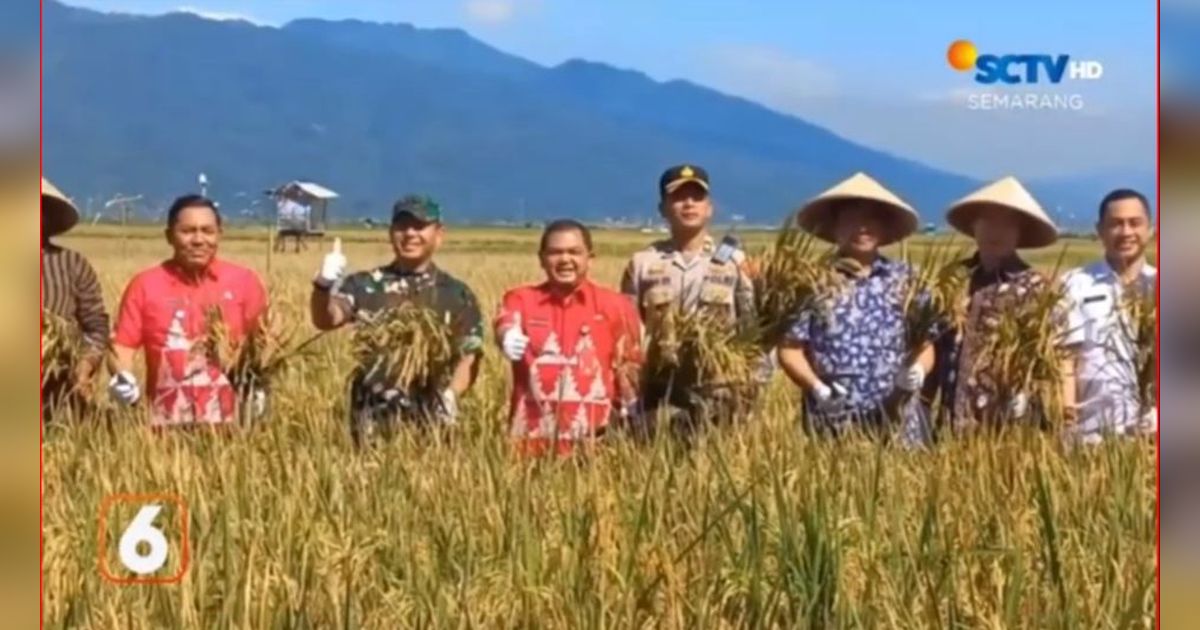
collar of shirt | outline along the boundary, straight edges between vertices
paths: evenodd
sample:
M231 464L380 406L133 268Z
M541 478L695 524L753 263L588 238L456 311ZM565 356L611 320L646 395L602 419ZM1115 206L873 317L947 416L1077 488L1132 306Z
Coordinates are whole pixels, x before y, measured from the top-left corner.
M1119 284L1119 276L1106 259L1102 259L1084 267L1084 272L1093 278L1098 282L1102 282L1112 284ZM1144 281L1152 280L1156 276L1157 272L1156 268L1148 263L1143 263L1139 273L1139 280Z
M868 266L864 267L862 263L851 257L845 256L832 256L830 262L837 271L847 276L861 278L885 276L891 275L896 269L898 264L881 255L877 255Z
M970 292L973 293L979 290L998 283L1011 280L1021 273L1030 269L1030 266L1026 263L1015 253L1004 261L995 270L985 270L982 265L980 256L977 251L973 256L965 260L962 264L971 270L970 287Z
M379 268L379 271L394 276L407 278L422 279L430 278L436 274L438 268L432 263L428 264L425 269L417 271L404 269L394 261Z
M686 257L684 251L678 248L672 240L668 239L665 241L662 248L663 258L670 260L683 269L687 270L699 262L710 257L715 250L715 242L711 235L706 234L703 240L701 247L692 254L690 258Z
M547 281L537 287L542 303L551 303L560 306L565 306L575 304L586 304L590 302L592 297L592 284L590 280L584 279L568 293L564 293L556 289Z
M163 268L173 277L187 284L196 284L198 280L214 280L218 278L224 265L223 261L214 256L207 265L203 268L198 276L187 271L174 259L169 259L163 263Z

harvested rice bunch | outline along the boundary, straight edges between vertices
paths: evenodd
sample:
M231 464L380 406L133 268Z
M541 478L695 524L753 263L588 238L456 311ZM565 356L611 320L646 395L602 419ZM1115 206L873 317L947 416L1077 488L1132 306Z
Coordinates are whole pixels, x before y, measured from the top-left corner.
M756 331L730 326L726 318L700 310L686 313L677 306L672 306L647 317L648 341L644 371L646 382L670 383L676 388L702 392L723 388L744 392L754 389L756 372L761 361L761 354Z
M969 302L967 287L969 280L969 269L956 262L963 257L966 249L953 246L953 239L949 238L933 244L918 263L908 258L912 271L904 288L903 309L905 316L905 337L908 356L906 363L913 361L923 345L934 340L937 335L948 334L962 325L966 315L966 306Z
M205 337L193 348L194 352L202 352L209 362L220 367L222 371L228 373L234 362L239 349L233 340L220 308L215 305L205 310Z
M995 383L999 394L1004 399L1023 392L1043 401L1050 410L1056 408L1061 397L1062 361L1067 355L1061 343L1061 334L1064 329L1063 312L1064 294L1059 286L1047 284L1044 288L1035 290L1022 301L998 316L991 331L985 338L976 364L984 367ZM1009 289L1024 292L1023 286Z
M247 333L240 343L234 343L230 336L228 327L219 308L214 307L206 311L206 335L200 346L210 361L219 366L229 379L235 390L243 393L252 389L267 391L283 371L295 361L307 355L311 345L327 333L322 331L298 343L295 340L299 315L273 304L263 314L256 327Z
M818 251L819 244L815 238L793 226L782 228L775 243L766 251L753 259L750 266L754 269L755 308L757 313L760 345L764 348L773 348L781 342L798 310L820 300L832 299L842 284L842 279L829 263L827 255Z
M407 303L399 307L385 310L358 325L352 340L353 354L359 365L364 382L381 383L386 387L394 388L413 396L435 397L450 381L460 354L453 340L452 327L438 313L428 308L411 303Z
M1156 297L1152 291L1128 287L1119 298L1121 330L1123 334L1121 355L1131 355L1139 400L1143 411L1154 408L1157 403L1156 384L1156 372L1158 320L1158 306Z
M41 381L42 387L52 380L69 373L82 358L84 353L84 342L82 334L75 323L67 320L53 313L43 309L42 314L41 359L42 370Z

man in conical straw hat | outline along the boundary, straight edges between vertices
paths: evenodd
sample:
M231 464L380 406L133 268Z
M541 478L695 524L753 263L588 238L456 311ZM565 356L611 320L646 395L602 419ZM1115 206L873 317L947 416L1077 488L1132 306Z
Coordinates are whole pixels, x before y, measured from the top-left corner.
M64 366L70 373L52 374L48 376L42 390L44 419L49 419L49 413L56 402L64 402L62 398L72 391L87 396L93 387L93 377L104 355L109 336L109 319L104 306L100 285L93 267L81 254L54 244L50 239L68 231L78 222L79 212L71 201L49 181L42 177L41 210L42 301L43 310L74 325L82 335L84 347L81 360L75 366Z
M934 384L942 389L942 410L951 411L954 427L966 427L985 420L1021 421L1031 419L1030 393L1025 391L1004 391L989 367L994 365L981 354L988 340L1005 316L1030 303L1050 287L1046 278L1023 261L1017 253L1017 249L1046 247L1056 242L1059 231L1037 201L1016 178L1009 176L991 183L952 204L947 213L947 221L956 230L972 238L976 244L976 254L956 264L960 273L967 274L965 319L951 334L939 334L935 352L940 373Z
M844 280L843 286L823 304L806 304L799 310L779 349L779 362L784 371L805 393L805 429L820 435L839 435L850 429L878 430L886 426L885 402L898 388L912 392L919 388L933 361L932 347L924 348L912 369L903 364L907 355L903 295L912 270L905 262L886 259L878 249L901 240L915 231L919 217L912 207L866 174L858 173L810 200L795 217L800 228L836 246L836 253L829 262ZM920 408L914 399L903 411L906 434L915 426L920 426Z

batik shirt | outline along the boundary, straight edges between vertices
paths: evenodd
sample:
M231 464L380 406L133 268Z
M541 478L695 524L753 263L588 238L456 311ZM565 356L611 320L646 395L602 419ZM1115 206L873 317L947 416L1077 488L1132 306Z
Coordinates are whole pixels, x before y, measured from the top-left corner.
M865 276L844 272L852 261L842 260L833 263L843 272L844 284L829 298L800 311L785 338L785 342L806 345L809 360L818 376L828 385L839 384L848 391L841 409L817 420L838 423L878 413L888 395L893 391L895 376L907 357L905 319L903 305L911 268L905 263L877 256ZM815 400L810 394L806 398L807 409L815 409Z
M186 274L171 260L139 273L126 288L122 300L114 337L115 344L129 348L144 348L147 368L146 390L152 412L152 425L159 426L230 423L236 419L236 392L219 365L205 352L203 343L208 333L207 316L214 308L219 309L231 342L238 343L257 326L268 301L263 283L251 269L215 258L200 274Z
M604 430L614 412L630 407L637 396L637 376L641 363L638 315L631 300L625 296L585 281L565 296L543 284L512 289L504 295L495 324L496 338L500 339L516 325L529 337L529 344L521 360L512 362L513 388L510 403L510 435L517 440L522 451L531 454L540 454L549 450L564 454L571 452L575 443Z
M102 360L109 341L109 318L106 312L100 285L94 269L81 254L43 241L42 248L42 309L75 325L82 336L83 346L81 360L90 364L94 370ZM68 366L46 373L47 366L43 364L42 399L47 402L57 400L69 392L74 380L70 371L77 366ZM45 406L46 413L50 412L50 405Z
M940 335L936 349L943 410L952 410L953 426L962 426L1002 413L1007 400L1000 400L1003 394L986 364L978 358L999 324L1004 313L1020 308L1050 286L1044 276L1014 256L995 270L984 271L977 255L960 263L970 275L965 320L960 326L947 325L948 329Z

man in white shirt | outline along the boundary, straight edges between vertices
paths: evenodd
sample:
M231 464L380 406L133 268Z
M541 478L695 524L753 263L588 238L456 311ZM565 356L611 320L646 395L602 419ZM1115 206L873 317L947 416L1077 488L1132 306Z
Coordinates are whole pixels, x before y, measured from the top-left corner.
M1064 371L1076 377L1065 379L1064 406L1072 435L1087 443L1099 443L1107 434L1135 435L1157 432L1157 410L1141 408L1130 323L1122 324L1123 311L1121 303L1129 291L1154 293L1157 270L1145 261L1145 251L1151 236L1151 211L1145 195L1129 189L1118 189L1108 194L1100 204L1097 232L1104 246L1105 259L1074 270L1064 278L1068 309L1065 343L1071 354Z

